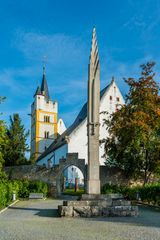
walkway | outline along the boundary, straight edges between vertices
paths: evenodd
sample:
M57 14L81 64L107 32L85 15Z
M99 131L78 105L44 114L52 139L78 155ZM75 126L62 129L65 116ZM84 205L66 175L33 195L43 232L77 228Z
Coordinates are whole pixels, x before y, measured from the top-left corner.
M140 216L131 218L132 217L122 218L109 218L79 219L75 219L58 218L56 210L58 204L62 204L60 200L41 200L35 201L23 201L19 202L15 205L0 215L0 240L160 240L160 211L149 208L140 208Z

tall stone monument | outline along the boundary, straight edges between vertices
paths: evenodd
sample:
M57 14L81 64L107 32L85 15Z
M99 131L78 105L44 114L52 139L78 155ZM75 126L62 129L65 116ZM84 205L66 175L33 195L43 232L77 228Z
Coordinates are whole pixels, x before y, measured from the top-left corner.
M87 193L90 194L100 194L100 190L99 169L99 119L100 97L100 66L99 59L97 42L96 35L96 30L94 27L92 35L92 41L91 50L88 68L88 122L87 126L88 142L88 172L87 189Z
M88 121L87 125L88 143L88 169L87 190L87 194L83 194L78 201L63 201L63 205L58 205L58 212L61 217L96 217L101 216L105 217L114 216L134 216L138 215L138 206L132 206L130 201L126 201L121 194L100 194L100 190L99 161L99 119L100 97L100 68L96 35L96 30L94 27L92 35L92 44L89 64L88 69Z

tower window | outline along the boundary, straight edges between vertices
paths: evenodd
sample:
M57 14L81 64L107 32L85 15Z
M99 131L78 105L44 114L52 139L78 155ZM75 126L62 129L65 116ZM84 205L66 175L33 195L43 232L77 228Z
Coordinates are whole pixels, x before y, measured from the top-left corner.
M45 131L44 134L44 136L46 139L49 138L49 131Z
M120 97L117 97L117 101L118 103L120 99L118 98Z
M50 122L50 116L44 116L44 122Z
M110 96L110 100L112 100L112 96Z

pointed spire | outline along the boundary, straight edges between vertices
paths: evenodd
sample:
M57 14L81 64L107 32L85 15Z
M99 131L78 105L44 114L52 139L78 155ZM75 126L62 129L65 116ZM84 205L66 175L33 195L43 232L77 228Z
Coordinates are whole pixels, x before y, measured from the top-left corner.
M89 62L88 69L88 96L89 122L96 122L98 121L97 117L100 114L97 115L97 112L99 112L99 109L98 110L100 95L99 97L100 87L100 68L98 50L98 46L96 36L96 30L94 26L92 33L92 36L91 49ZM94 105L94 110L93 108Z
M99 64L99 60L98 47L96 35L96 29L94 26L92 34L92 43L91 47L90 60L90 65L91 65L93 66L95 71L94 72L94 77L96 72L96 71Z
M111 83L114 83L115 81L114 75L113 77L112 75L112 79Z
M34 95L34 96L39 95L41 95L41 91L39 86L38 86Z
M47 99L49 100L50 98L49 94L48 87L46 79L45 66L43 66L43 72L42 81L41 88L41 92L46 98Z

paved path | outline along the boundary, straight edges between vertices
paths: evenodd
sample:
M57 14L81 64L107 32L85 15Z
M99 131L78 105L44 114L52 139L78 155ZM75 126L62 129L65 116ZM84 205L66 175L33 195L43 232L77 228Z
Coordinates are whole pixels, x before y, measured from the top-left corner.
M54 200L36 200L38 201L32 200L34 201L22 201L18 203L0 215L0 240L160 240L160 210L155 210L148 208L140 208L140 217L108 218L80 219L76 219L58 218L56 210L57 206L62 201Z

